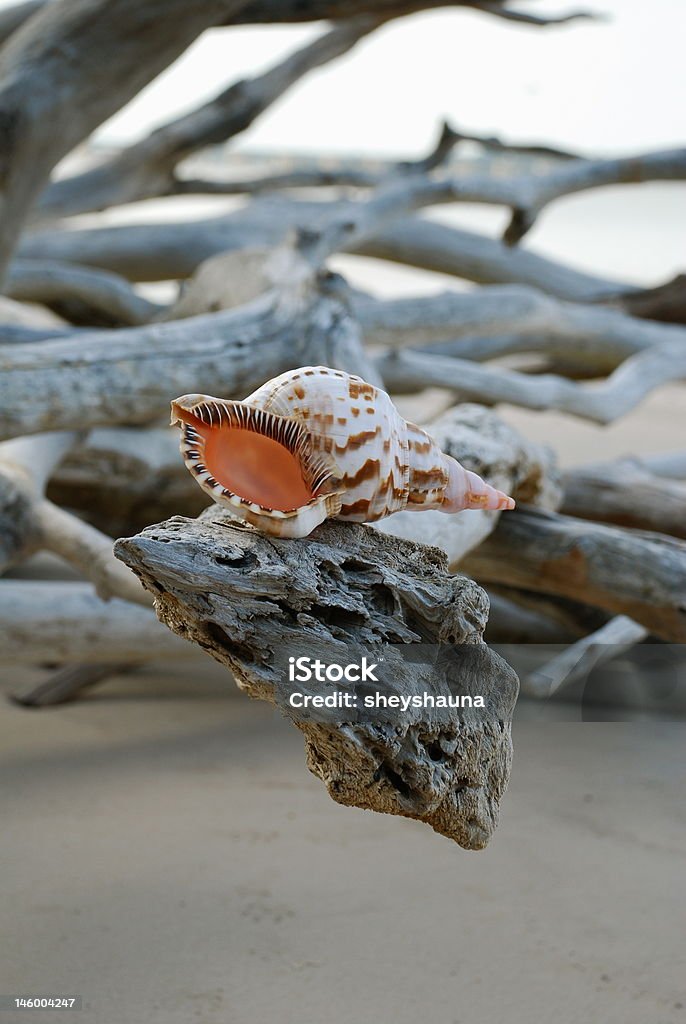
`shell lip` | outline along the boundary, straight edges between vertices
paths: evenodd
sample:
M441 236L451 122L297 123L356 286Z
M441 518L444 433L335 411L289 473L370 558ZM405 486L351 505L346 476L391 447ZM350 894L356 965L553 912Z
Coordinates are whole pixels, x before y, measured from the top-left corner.
M171 402L171 423L181 425L180 448L185 464L198 483L214 500L240 516L241 512L264 518L282 521L293 520L310 510L322 507L324 518L338 515L342 506L341 474L330 454L315 450L312 437L304 426L291 418L253 407L239 401L228 401L197 394L188 394ZM291 509L276 509L232 491L216 479L205 464L205 441L198 427L199 423L214 430L227 425L251 430L277 441L290 451L298 460L305 481L313 495L308 501Z

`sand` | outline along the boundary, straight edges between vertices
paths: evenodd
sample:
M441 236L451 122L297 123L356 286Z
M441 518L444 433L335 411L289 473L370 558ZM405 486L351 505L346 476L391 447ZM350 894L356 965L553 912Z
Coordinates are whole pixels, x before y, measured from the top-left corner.
M104 1024L242 1024L277 1021L281 1024L411 1024L427 1018L441 1023L666 1024L683 1021L683 889L686 819L683 807L685 725L655 720L616 724L563 721L538 707L515 724L515 763L499 829L486 852L467 852L418 823L337 806L304 767L301 737L279 714L228 689L221 668L199 658L196 668L151 670L112 680L78 703L40 712L2 705L2 951L0 992L67 992L84 996L84 1013L63 1013L58 1020ZM4 686L15 686L32 673L5 671ZM3 1013L1 1021L32 1019L27 1014Z

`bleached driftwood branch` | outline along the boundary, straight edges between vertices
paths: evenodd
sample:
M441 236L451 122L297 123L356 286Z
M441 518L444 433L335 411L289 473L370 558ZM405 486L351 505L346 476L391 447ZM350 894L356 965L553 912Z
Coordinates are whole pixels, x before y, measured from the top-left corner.
M69 666L52 671L39 682L11 692L10 697L13 702L28 707L44 707L67 702L78 694L113 675L131 671L136 663L83 663ZM66 622L64 628L69 628Z
M344 4L339 0L297 0L276 4L266 0L199 0L191 4L183 0L64 0L59 3L17 12L5 19L9 36L0 53L0 119L4 126L3 158L0 173L0 273L4 271L28 214L56 164L178 57L208 26L249 21L312 20L370 15L386 18L437 5L437 0L361 0Z
M0 445L0 571L18 563L39 549L51 551L71 564L93 583L99 596L103 598L118 596L138 604L150 605L149 599L130 572L113 558L111 539L43 497L46 483L54 468L78 439L73 432L57 432L48 436L30 438L20 437Z
M74 323L80 323L113 326L133 326L147 323L162 312L164 307L139 295L125 278L108 271L57 261L24 260L18 259L11 263L4 286L4 293L15 300L42 304Z
M650 634L647 629L626 616L622 615L615 617L596 631L580 639L522 679L522 692L537 698L546 698L586 676L594 669L620 655L645 639Z
M686 328L638 320L618 311L597 306L560 300L535 288L512 285L479 288L470 292L447 291L434 295L385 300L358 294L352 304L368 342L394 348L435 346L432 351L458 356L462 350L465 358L481 361L517 352L534 351L564 358L571 356L602 372L614 369L627 358L640 352L670 343L686 348Z
M593 12L581 10L554 15L548 15L534 14L505 6L500 3L486 0L476 0L471 4L474 8L506 20L522 24L544 27L556 26L579 20L595 19L599 16Z
M586 465L567 471L563 478L564 496L561 511L568 515L640 529L651 530L686 539L686 484L661 477L651 471L638 459L628 457L611 462Z
M424 354L408 350L391 353L379 359L377 365L388 388L406 391L431 386L445 387L471 399L491 404L502 402L539 410L555 409L598 423L607 424L628 413L652 391L664 383L686 378L686 346L672 342L639 353L626 360L602 383L584 384L551 374L533 376L498 367L485 367L463 359Z
M278 247L298 226L318 231L333 219L355 212L354 201L320 202L297 201L278 196L264 196L253 201L247 207L229 215L193 221L125 225L64 231L52 229L30 233L22 241L17 252L25 258L64 261L111 270L134 282L188 278L203 261L224 251ZM632 290L626 284L579 271L523 249L508 247L498 240L416 216L402 217L380 225L373 236L352 241L352 252L453 275L483 284L522 283L570 300L588 301Z
M504 241L512 245L529 230L540 211L553 200L562 196L610 184L663 180L678 181L686 179L686 149L650 153L623 159L566 162L547 174L505 178L485 176L471 178L461 175L435 178L425 174L419 174L381 184L367 201L356 204L350 217L338 221L324 229L321 242L322 250L331 252L357 245L361 239L373 237L383 223L411 210L440 203L465 202L507 206L513 209L513 218L504 235Z
M663 453L649 456L636 457L639 465L647 471L661 477L682 481L686 481L686 450Z
M175 191L179 194L253 195L290 189L338 187L371 188L393 175L426 172L434 169L446 160L454 148L465 142L475 143L482 148L491 151L564 159L578 158L577 155L565 150L536 143L511 143L497 137L465 132L444 121L437 144L428 156L419 160L394 161L378 159L334 158L330 156L323 158L311 157L304 160L293 156L286 161L288 169L268 172L252 177L234 177L224 180L183 178L176 182Z
M358 328L342 302L335 281L298 276L298 265L293 263L295 278L243 307L214 315L111 332L80 333L76 337L16 346L0 347L0 438L70 427L80 428L121 423L144 423L168 413L170 397L193 390L242 397L271 377L300 364L323 364L361 373L369 379L377 378L363 351Z
M118 598L105 601L98 597L90 583L4 579L0 581L0 646L3 664L23 664L84 662L117 665L167 657L175 658L192 656L193 650L159 623L152 610Z
M50 4L32 15L21 30L13 33L0 51L0 119L5 129L0 182L0 272L4 270L26 216L56 163L135 95L185 50L206 27L239 9L242 0L204 0L190 5L183 0L135 0L65 0L58 4Z
M629 530L589 522L530 508L501 517L495 532L465 559L461 568L478 579L571 598L631 618L662 639L678 643L686 641L686 543L661 534Z
M279 541L235 524L217 507L195 520L173 519L116 544L116 552L154 594L157 614L171 629L200 646L232 671L239 686L249 694L279 704L305 736L308 767L323 781L336 802L420 819L469 849L485 847L496 825L499 801L508 779L511 753L510 720L517 689L516 676L480 641L487 614L486 596L471 580L449 575L444 556L437 550L382 536L367 527L327 522L306 540ZM398 695L420 695L426 688L486 694L485 710L450 709L445 716L415 708L385 716L361 706L322 718L315 713L288 707L287 656L294 653L351 663L365 655L393 667L387 685ZM423 646L415 647L417 659L400 657L407 645L445 645L430 672L422 656ZM297 683L289 688L311 694L331 692L319 683Z
M40 219L63 217L146 199L199 190L177 174L177 166L195 150L225 141L246 130L260 114L306 74L345 53L379 24L379 19L363 16L342 23L258 76L237 82L200 107L166 124L92 169L52 183L37 202L36 215Z

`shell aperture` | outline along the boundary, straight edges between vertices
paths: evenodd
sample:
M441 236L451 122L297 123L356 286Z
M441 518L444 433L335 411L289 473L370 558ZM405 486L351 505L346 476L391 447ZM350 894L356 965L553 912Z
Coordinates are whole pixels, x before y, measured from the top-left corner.
M172 423L181 423L181 451L186 465L204 491L233 514L271 536L304 537L328 517L364 522L375 521L402 509L454 512L467 508L513 508L514 501L444 454L429 435L401 417L388 395L358 377L325 367L303 367L272 379L240 403L201 395L185 395L172 402Z

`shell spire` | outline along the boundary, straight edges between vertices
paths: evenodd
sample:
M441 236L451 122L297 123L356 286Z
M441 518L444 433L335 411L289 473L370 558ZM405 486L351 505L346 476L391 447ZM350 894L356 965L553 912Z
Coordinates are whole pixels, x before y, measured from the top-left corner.
M465 509L513 509L515 501L442 452L429 434L401 417L388 395L358 377L325 367L303 367L272 379L243 401L229 401L199 394L184 395L172 402L172 422L181 424L180 448L185 464L203 490L233 514L271 536L304 537L328 517L370 523L402 510L437 509L450 514Z

